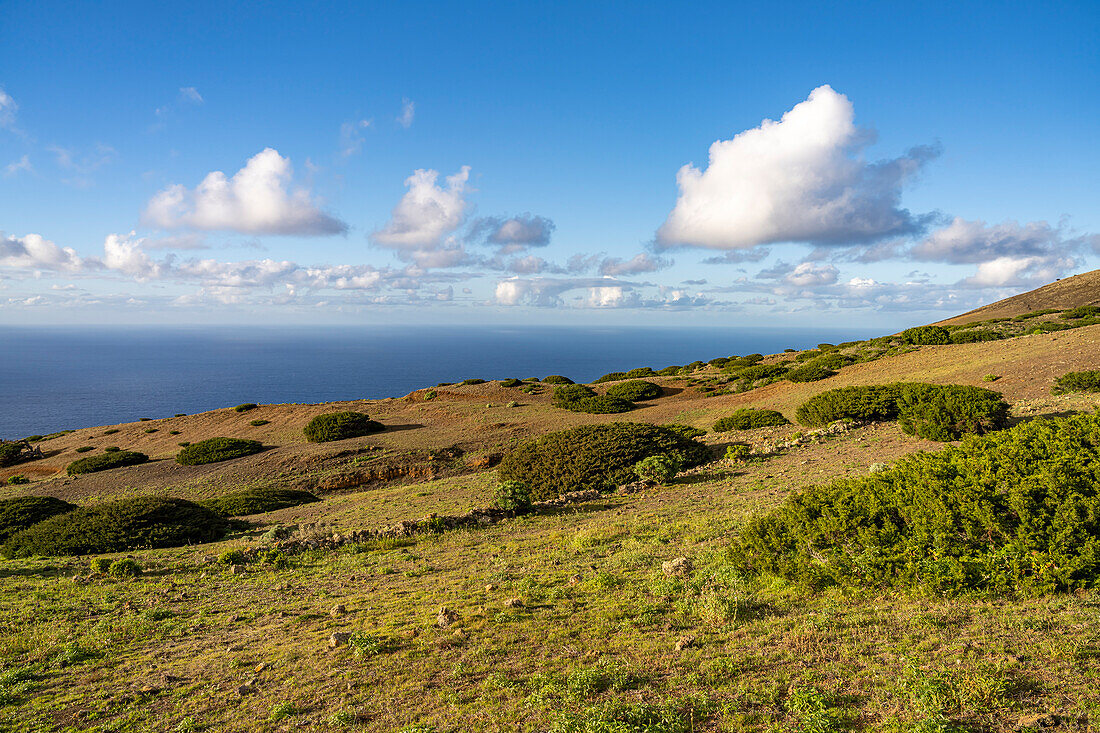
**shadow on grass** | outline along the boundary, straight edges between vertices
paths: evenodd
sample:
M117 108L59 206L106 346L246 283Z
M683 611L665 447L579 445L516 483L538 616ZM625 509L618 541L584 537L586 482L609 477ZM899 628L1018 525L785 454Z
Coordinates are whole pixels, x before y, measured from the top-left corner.
M385 425L385 430L372 435L377 435L392 432L398 432L423 428L425 427L423 424L412 423L408 424L399 424L393 425L389 424Z

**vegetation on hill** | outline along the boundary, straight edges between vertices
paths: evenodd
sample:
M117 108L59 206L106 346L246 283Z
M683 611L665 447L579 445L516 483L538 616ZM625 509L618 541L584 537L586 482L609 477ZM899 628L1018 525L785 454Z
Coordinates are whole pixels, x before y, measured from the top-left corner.
M1077 392L1100 392L1100 370L1086 370L1088 371L1069 372L1057 378L1055 386L1051 392L1056 395Z
M632 402L624 399L607 395L599 395L587 385L571 384L555 387L553 397L553 404L558 407L572 411L596 414L609 414L626 412L632 410L634 406Z
M123 451L119 450L104 453L77 460L69 464L66 470L69 475L74 476L80 474L92 473L109 469L142 464L150 460L146 454L134 451Z
M961 445L936 453L915 453L882 472L814 487L790 496L779 509L750 521L730 554L746 571L772 573L816 587L832 584L921 589L936 593L976 590L1031 595L1095 586L1100 578L1100 440L1100 417L1080 415L1056 420L1036 420L993 435L965 437Z
M1002 428L1006 424L1008 407L999 393L977 387L961 385L934 385L919 383L895 383L883 385L845 387L820 393L801 405L795 413L800 424L813 427L844 419L866 422L897 420L905 432L927 439L941 441L954 440L967 433L983 433Z
M216 437L192 443L183 448L177 453L176 460L180 465L200 465L223 461L254 454L264 450L263 444L258 441L242 439L221 437Z
M652 382L641 380L632 380L616 384L607 389L606 393L608 397L618 398L632 402L654 399L661 396L662 392L661 388Z
M12 466L29 459L31 455L26 442L2 442L0 445L0 468Z
M320 414L311 420L304 429L304 434L308 442L328 442L358 437L384 430L384 426L380 423L370 419L367 414L353 411Z
M258 487L228 494L202 501L201 505L229 517L252 515L319 501L318 497L308 491L291 489L268 487Z
M709 452L706 446L684 437L673 430L643 423L620 422L603 425L588 425L565 431L549 433L521 445L503 457L498 470L500 479L525 482L530 488L533 500L543 500L553 498L563 493L586 489L609 490L634 480L634 466L643 459L653 455L676 453L684 466L695 466L709 459Z
M549 375L541 381L548 384L563 385L575 384L573 380L562 375Z
M5 557L98 554L140 548L166 547L213 541L221 538L228 528L228 521L215 511L186 500L149 496L124 499L90 507L79 508L44 520L10 536L0 550Z
M735 430L744 430L763 427L789 425L789 421L779 412L768 409L741 408L737 410L731 415L721 418L714 423L713 428L714 432L727 432Z
M71 511L77 508L74 504L52 497L19 497L0 501L0 542L4 541L10 536L15 533L53 516Z

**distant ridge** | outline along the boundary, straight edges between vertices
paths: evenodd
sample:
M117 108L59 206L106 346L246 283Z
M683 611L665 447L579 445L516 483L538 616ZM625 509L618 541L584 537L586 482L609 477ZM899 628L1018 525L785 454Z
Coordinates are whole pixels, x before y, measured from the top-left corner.
M935 325L953 325L1006 317L1012 317L1038 310L1051 309L1065 310L1088 305L1100 305L1100 269L1058 280L1022 294L1016 295L939 322Z

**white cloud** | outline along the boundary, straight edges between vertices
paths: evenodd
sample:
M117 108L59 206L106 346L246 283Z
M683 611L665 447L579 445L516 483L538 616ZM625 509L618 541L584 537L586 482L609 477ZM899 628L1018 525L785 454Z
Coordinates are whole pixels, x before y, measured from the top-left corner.
M414 120L415 114L415 103L407 98L403 98L402 103L402 114L396 118L397 123L406 129L410 127Z
M269 147L248 160L247 164L230 179L221 171L210 172L193 191L179 184L169 187L155 195L148 204L143 217L148 224L168 229L187 228L202 230L221 230L255 234L302 235L327 235L347 232L345 223L321 211L307 189L289 190L292 174L291 162Z
M192 87L180 87L179 94L181 101L193 104L204 104L204 99L195 87L191 86Z
M159 263L153 261L142 247L144 240L139 238L135 240L135 231L127 235L109 234L104 241L104 255L103 264L108 268L131 276L138 280L145 280L160 277L165 268Z
M29 160L29 156L24 154L20 159L5 166L3 170L3 174L5 178L10 178L15 176L21 172L28 172L33 173L33 168Z
M645 253L639 253L629 260L625 261L619 258L607 258L600 264L599 271L601 275L619 276L624 275L631 275L656 271L671 266L671 261L658 257L653 257Z
M816 265L811 262L802 262L783 278L786 283L798 287L817 287L834 284L838 278L838 269L832 265Z
M12 97L6 93L4 89L0 87L0 128L15 129L16 113L18 109L18 105Z
M346 158L358 154L361 150L363 145L364 139L361 132L372 126L372 120L368 119L362 119L357 121L342 123L340 130L340 156Z
M861 152L872 140L872 135L854 125L854 110L849 100L826 85L813 90L807 99L786 113L780 121L764 120L760 126L710 145L708 168L704 171L688 163L676 174L680 193L675 207L657 233L657 244L668 247L682 245L724 249L744 249L767 243L792 242L827 244L864 243L919 231L924 223L899 206L902 185L937 153L931 148L915 148L903 157L871 164L861 159Z
M372 239L376 244L397 250L407 258L413 257L414 253L437 249L447 235L455 231L463 222L466 209L465 193L470 170L470 166L463 166L460 171L446 178L446 188L435 185L440 173L429 169L418 169L404 182L408 190L394 208L389 221L383 228L372 234Z
M40 270L77 271L84 267L84 262L72 248L63 248L37 234L28 234L20 238L13 236L0 239L0 268Z
M1033 256L1035 257L1017 257L1007 256L980 263L975 274L963 280L961 285L978 288L1019 286L1024 287L1036 286L1053 280L1075 265L1075 260L1067 258Z
M1050 257L1068 254L1089 245L1100 246L1100 235L1070 236L1063 226L1054 227L1042 220L1022 225L1014 221L1006 221L996 225L988 225L980 220L970 221L956 217L948 226L933 232L909 251L913 259L957 264L984 263L1004 258Z
M467 240L475 240L484 237L486 243L500 247L500 254L510 254L522 251L529 247L540 247L548 245L556 225L548 218L527 213L509 217L483 217L472 223Z

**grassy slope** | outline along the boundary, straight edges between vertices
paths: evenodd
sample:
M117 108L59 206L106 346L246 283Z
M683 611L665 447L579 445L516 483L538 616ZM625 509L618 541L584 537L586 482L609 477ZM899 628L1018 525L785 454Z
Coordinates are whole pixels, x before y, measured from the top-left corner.
M1087 305L1100 305L1100 269L1065 278L1038 288L979 308L952 318L939 322L940 325L961 324L997 318L1013 317L1034 311L1048 309L1066 309Z
M932 444L904 436L893 424L863 427L747 466L715 463L666 487L482 529L420 538L408 546L302 556L288 569L233 575L208 557L255 542L260 529L214 545L133 553L151 572L136 580L71 581L87 567L78 559L5 562L0 567L0 730L395 730L418 723L430 730L545 730L566 711L595 711L603 700L659 702L705 692L709 702L694 730L863 729L907 731L949 720L967 730L1014 730L1020 716L1056 709L1069 721L1067 730L1092 730L1100 714L1096 685L1100 674L1100 593L1023 602L827 594L805 596L780 584L743 582L727 572L723 554L729 537L751 513L778 504L792 488L866 470ZM183 418L82 431L42 444L57 453L43 462L60 469L80 444L117 445L168 458L176 441L223 435L258 438L278 448L227 464L190 469L165 461L95 476L36 480L31 491L90 500L155 488L179 495L208 495L256 481L347 476L386 456L431 465L419 451L459 444L478 454L499 449L521 436L567 425L619 418L569 414L493 384L454 388L430 403L415 399L313 406L267 406L241 414L226 410ZM994 343L932 347L844 369L838 377L807 385L776 384L745 394L707 398L687 388L629 416L654 422L679 421L705 426L737 406L771 407L787 413L815 392L837 386L907 379L975 384L991 372L1020 417L1097 407L1096 396L1048 396L1054 376L1100 362L1100 326ZM494 472L439 469L437 480L401 485L379 483L259 518L262 522L309 523L326 532L352 530L435 513L456 513L488 502ZM351 407L408 429L322 447L301 443L300 429L315 413ZM666 579L659 564L680 554L694 558L697 570L690 582ZM371 636L358 656L347 647L327 650L327 636L338 629ZM460 614L456 626L438 629L434 617L443 604ZM752 431L751 439L789 435L791 427ZM677 652L676 641L693 636L696 644ZM504 605L513 596L525 600L521 609ZM255 429L247 423L259 417L273 422ZM337 455L367 445L383 449ZM512 397L526 406L502 407ZM743 436L707 437L718 443ZM330 616L337 603L348 613Z

